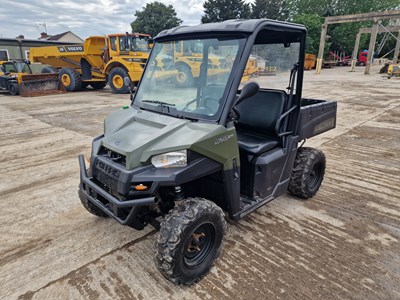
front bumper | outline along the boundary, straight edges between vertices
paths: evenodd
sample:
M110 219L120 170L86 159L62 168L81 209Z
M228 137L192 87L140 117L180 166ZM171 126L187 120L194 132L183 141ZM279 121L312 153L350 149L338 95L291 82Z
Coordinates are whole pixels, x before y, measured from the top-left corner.
M148 197L122 201L116 197L110 194L94 182L92 178L88 176L83 155L82 154L78 156L80 168L80 175L79 196L84 198L85 200L89 201L105 213L119 222L120 224L127 225L131 224L135 217L135 212L137 207L155 204L156 200L156 197ZM130 209L128 214L124 213L125 217L121 217L120 213L121 209Z

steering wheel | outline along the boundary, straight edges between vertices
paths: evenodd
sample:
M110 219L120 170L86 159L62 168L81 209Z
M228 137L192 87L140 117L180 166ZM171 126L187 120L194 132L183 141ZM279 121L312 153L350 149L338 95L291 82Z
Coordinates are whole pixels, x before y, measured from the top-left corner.
M183 107L182 111L186 111L190 105L194 103L197 99L194 99L190 101Z

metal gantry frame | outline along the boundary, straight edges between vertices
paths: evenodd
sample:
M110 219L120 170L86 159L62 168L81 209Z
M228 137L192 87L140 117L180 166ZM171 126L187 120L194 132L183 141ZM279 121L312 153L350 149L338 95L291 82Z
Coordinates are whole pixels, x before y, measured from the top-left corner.
M318 56L317 60L316 73L320 74L322 68L323 62L323 56L324 52L327 29L329 24L334 24L354 22L369 21L375 21L371 29L371 36L365 70L364 74L369 74L370 66L372 59L372 54L373 56L379 25L379 21L385 19L400 19L400 10L391 10L389 11L375 12L359 14L338 16L326 17L323 25L322 26ZM396 49L398 49L400 45L396 42Z
M378 33L388 32L397 40L396 45L394 50L394 54L393 63L397 63L400 47L400 26L396 26L384 27L384 26L380 24L381 27L378 27ZM352 56L352 59L350 71L354 71L356 65L359 48L360 39L362 34L371 34L372 32L372 28L360 28L359 32L357 33L356 38L355 44ZM398 36L397 37L392 34L392 32L398 32Z

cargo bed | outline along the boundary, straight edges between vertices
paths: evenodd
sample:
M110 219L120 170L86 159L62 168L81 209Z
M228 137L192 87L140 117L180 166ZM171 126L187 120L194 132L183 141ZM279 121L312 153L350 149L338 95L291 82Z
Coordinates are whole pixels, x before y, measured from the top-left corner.
M303 98L301 102L301 107L298 126L298 130L299 140L306 139L317 135L327 131L336 127L337 103L333 101L329 101L313 99Z

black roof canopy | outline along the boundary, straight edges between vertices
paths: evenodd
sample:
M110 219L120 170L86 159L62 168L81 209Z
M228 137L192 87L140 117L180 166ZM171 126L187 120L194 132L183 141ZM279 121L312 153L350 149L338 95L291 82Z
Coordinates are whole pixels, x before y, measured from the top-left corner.
M240 20L236 19L234 20L229 20L218 23L209 23L192 26L180 26L162 31L155 37L155 40L172 40L179 37L186 36L216 34L251 34L259 31L262 27L266 32L265 38L270 42L291 42L298 41L299 35L306 33L306 28L302 25L291 23L267 19L260 19ZM262 38L258 38L255 43L265 43L266 41Z

